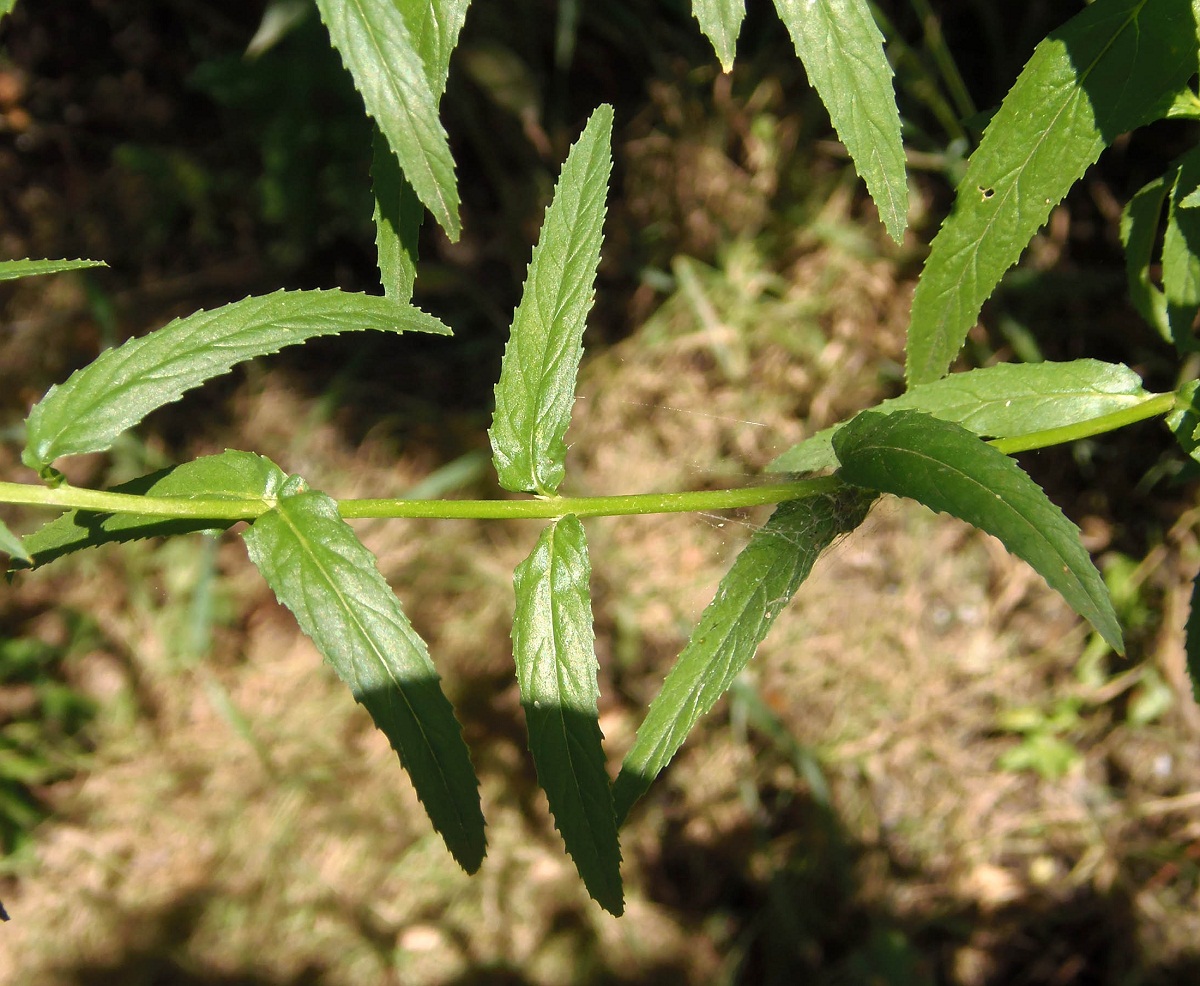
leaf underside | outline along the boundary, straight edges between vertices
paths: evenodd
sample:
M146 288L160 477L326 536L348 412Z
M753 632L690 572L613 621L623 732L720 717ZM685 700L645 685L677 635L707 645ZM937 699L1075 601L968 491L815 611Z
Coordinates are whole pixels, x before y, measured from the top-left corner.
M74 270L108 266L104 261L82 260L41 260L20 259L0 262L0 282L30 276L44 275ZM0 8L0 17L6 11Z
M613 793L618 822L623 822L630 809L675 754L698 719L712 708L752 657L774 621L808 575L819 554L843 534L859 526L875 496L847 486L833 494L823 494L781 504L764 527L754 533L732 565L650 707L616 781Z
M1079 531L1048 498L1042 489L1019 468L1016 462L956 424L916 411L899 411L892 414L865 412L855 417L833 440L841 466L839 476L860 487L913 499L934 510L948 513L998 538L1009 551L1026 561L1083 617L1089 621L1113 649L1123 654L1122 636L1107 589L1080 540Z
M989 124L957 190L954 208L936 237L914 295L908 343L907 378L910 386L941 378L954 359L987 298L1073 184L1116 136L1162 117L1197 67L1196 21L1190 0L1097 0L1041 42Z
M32 561L29 551L23 544L21 539L10 531L6 524L0 521L0 552L7 554L12 560L28 563Z
M590 569L584 528L576 516L569 515L546 526L530 555L517 567L514 576L516 604L512 637L521 701L526 717L531 753L557 827L591 896L616 916L623 911L618 832L598 721L599 692L589 585Z
M27 421L27 444L21 461L42 473L58 456L103 451L123 432L135 425L152 411L181 397L186 391L229 371L234 365L321 336L366 329L393 332L414 331L447 334L451 331L440 321L415 308L388 299L333 290L329 291L282 291L251 298L175 320L160 329L109 350L51 390L32 410Z
M479 868L486 846L477 780L459 726L422 639L416 634L370 553L338 514L336 502L292 477L272 510L259 517L243 534L251 558L278 597L370 715L398 753L433 824L460 865L470 873Z

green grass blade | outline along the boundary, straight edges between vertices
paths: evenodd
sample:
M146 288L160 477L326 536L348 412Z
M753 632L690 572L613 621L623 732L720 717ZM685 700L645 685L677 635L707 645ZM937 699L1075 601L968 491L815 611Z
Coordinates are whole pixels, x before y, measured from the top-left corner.
M267 296L255 297L173 321L152 333L105 352L58 387L54 386L32 410L27 421L27 444L21 461L42 473L58 456L107 450L115 438L157 408L177 400L183 393L243 362L319 336L366 329L395 332L414 331L449 334L449 329L436 319L412 307L383 298L335 291L281 291Z
M833 439L844 480L864 488L914 499L932 509L953 515L998 538L1015 555L1029 563L1079 614L1090 622L1112 648L1123 653L1122 635L1105 584L1080 541L1078 530L1013 460L957 425L914 410L887 414L864 412L854 419Z
M1106 145L1119 135L1161 117L1197 68L1196 20L1189 0L1097 0L1041 42L989 124L957 190L955 206L936 237L914 295L908 342L907 378L910 385L928 382L944 375L977 318L982 305L1056 205Z
M368 114L376 121L418 196L453 241L460 233L458 190L447 136L438 116L437 99L430 83L424 60L416 48L400 6L393 0L317 0L319 11L332 40L363 99Z
M192 498L267 501L276 496L286 476L269 459L252 453L228 450L222 453L197 459L114 487L112 492L117 492L187 500ZM32 557L16 568L36 568L72 552L107 543L120 543L154 537L164 537L232 526L232 521L200 518L188 519L132 514L115 514L71 510L44 525L25 539L26 547Z
M8 555L11 559L28 563L32 563L32 558L28 549L23 545L22 540L10 531L7 526L0 520L0 552Z
M1001 364L955 374L913 388L898 397L883 401L872 410L887 413L906 409L923 411L943 420L956 422L980 437L1013 438L1084 422L1133 407L1157 396L1145 390L1138 375L1123 365L1085 359L1065 363ZM833 437L845 424L839 424L819 432L785 452L770 465L771 471L806 472L838 467L838 460L833 448Z
M592 898L616 916L624 911L618 832L598 721L599 692L589 585L590 566L584 528L576 516L569 515L546 526L530 555L514 571L516 606L512 636L521 700L526 716L530 750L557 827Z
M729 72L733 68L737 41L746 10L745 0L692 0L693 13L702 31L711 42L724 71Z
M1200 148L1193 148L1178 160L1175 180L1170 194L1162 252L1162 278L1169 336L1181 353L1197 349L1197 340L1192 326L1200 307L1200 209L1185 205L1184 200L1200 187Z
M1152 280L1150 269L1154 259L1154 252L1162 217L1163 207L1174 178L1173 174L1153 180L1133 196L1122 212L1120 227L1120 236L1126 255L1126 272L1130 301L1141 316L1166 340L1170 341L1171 331L1167 316L1166 297Z
M477 781L460 728L423 641L413 630L392 590L377 569L374 558L339 515L334 501L324 494L306 489L295 477L288 481L274 509L257 519L243 534L249 554L275 593L347 685L397 751L432 822L461 867L474 873L485 854L484 822L480 806Z
M564 164L529 267L521 301L515 313L495 393L496 407L489 434L500 485L509 490L553 494L564 477L565 435L569 423L586 319L594 298L594 281L599 261L611 156L612 108L604 104L595 111Z
M777 11L787 27L810 80L827 109L836 130L864 180L890 237L900 243L907 223L908 191L899 115L892 82L893 72L883 52L883 38L865 0L775 0Z
M80 259L76 260L41 260L20 259L0 262L0 282L25 277L56 273L67 271L107 266L106 262ZM6 11L0 10L0 17Z
M860 525L874 497L846 486L836 492L783 503L736 558L649 709L613 788L618 822L623 822L631 807L676 753L698 719L710 710L749 661L777 617L809 573L819 554L840 536Z

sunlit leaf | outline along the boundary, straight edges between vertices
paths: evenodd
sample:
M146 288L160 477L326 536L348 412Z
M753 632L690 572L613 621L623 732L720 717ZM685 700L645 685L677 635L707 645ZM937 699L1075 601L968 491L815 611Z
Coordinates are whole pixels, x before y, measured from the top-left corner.
M478 869L485 852L484 822L479 802L478 784L460 729L423 641L416 634L369 552L339 515L335 501L292 478L286 484L274 508L257 519L244 534L249 554L281 602L292 611L300 625L396 749L431 820L460 865L470 873Z
M775 620L807 576L820 553L843 534L858 527L875 497L848 487L837 492L782 503L764 527L754 533L725 577L650 707L614 786L614 799L618 820L623 822L631 807L675 754L698 719L712 708L751 658Z
M519 688L528 727L530 749L555 822L590 894L609 912L619 915L623 909L618 832L598 721L598 685L589 584L590 566L583 526L575 516L567 516L546 526L529 557L516 568L514 579L516 606L513 627L513 642Z
M0 17L7 15L14 7L16 3L16 0L0 0ZM0 905L0 919L7 920L7 915L3 913L3 907Z
M731 71L734 63L737 40L746 10L746 0L692 0L693 14L698 22L702 31L711 42L724 71Z
M936 511L948 513L998 538L1011 552L1029 564L1082 616L1090 622L1113 649L1123 653L1122 634L1105 585L1080 540L1078 529L1013 460L959 426L916 411L901 411L891 414L865 412L852 419L833 439L844 480L869 489L913 499Z
M107 450L115 438L157 408L177 400L183 393L247 360L320 336L365 329L394 332L413 331L449 334L449 329L436 319L408 305L383 298L335 291L295 291L250 298L209 311L201 311L101 354L97 359L54 388L32 409L27 422L27 444L21 461L42 473L58 456Z
M1083 422L1135 406L1156 396L1143 388L1139 376L1124 365L1085 359L1065 363L1001 364L954 374L913 388L898 397L883 401L872 410L885 413L906 409L921 410L943 420L956 422L980 437L1012 438ZM833 449L833 437L845 424L822 430L787 451L770 465L772 471L805 472L837 467L838 461Z
M82 269L108 266L104 261L82 260L41 260L19 259L18 260L0 261L0 282L30 276L49 274ZM0 8L0 16L7 12Z
M899 115L892 83L893 72L884 54L883 39L866 0L775 0L777 11L787 27L810 80L829 113L831 121L864 180L889 235L900 243L907 223L908 191Z
M13 559L28 562L32 560L28 549L22 544L22 540L11 532L4 523L0 520L0 551Z
M595 111L564 164L530 264L521 301L515 313L495 393L496 405L490 435L495 466L503 488L552 495L563 479L566 448L564 438L569 422L586 318L594 299L594 282L600 254L607 187L611 166L610 142L613 118L612 108L604 104Z
M321 16L363 99L368 114L377 122L421 202L427 207L452 240L460 233L458 191L447 136L438 116L436 95L430 84L428 72L396 0L316 0Z
M1197 67L1197 25L1190 0L1097 0L1041 42L989 124L957 190L954 208L936 237L915 293L908 342L907 378L911 386L940 378L954 359L987 298L1056 205L1106 145L1122 133L1162 117Z
M1126 268L1129 297L1137 312L1169 342L1172 333L1168 321L1166 299L1162 291L1152 280L1151 267L1154 261L1154 251L1162 219L1163 209L1171 184L1166 177L1160 177L1144 186L1129 201L1122 213L1120 234L1126 255Z

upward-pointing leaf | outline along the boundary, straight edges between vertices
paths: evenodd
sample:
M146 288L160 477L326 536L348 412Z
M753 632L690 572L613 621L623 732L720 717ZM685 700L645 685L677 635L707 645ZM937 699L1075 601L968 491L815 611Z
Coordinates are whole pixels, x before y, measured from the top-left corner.
M1191 0L1097 0L1041 42L989 124L959 186L953 210L936 237L914 296L908 342L907 378L910 385L928 382L945 374L987 298L1070 187L1116 136L1161 117L1197 67L1197 30Z
M676 753L699 718L711 709L752 657L775 620L807 576L819 555L842 534L857 528L875 498L848 486L833 493L782 503L764 527L755 532L726 575L648 711L614 786L613 795L618 821L623 821L631 807Z
M250 556L282 603L286 606L396 749L432 822L463 869L474 873L485 854L484 822L478 795L478 784L459 726L422 639L415 633L372 556L338 514L336 503L324 494L306 489L298 477L290 478L273 509L256 520L244 535Z
M81 269L108 266L102 261L80 260L42 260L21 259L0 262L0 281L15 279L23 277L48 274ZM0 17L5 12L0 8Z
M553 494L563 479L566 448L564 438L569 422L586 318L594 299L593 287L600 256L607 184L611 168L610 142L613 118L612 108L604 104L595 111L564 164L530 264L522 296L514 318L495 392L496 406L489 434L500 484L508 490Z
M1123 653L1122 635L1106 587L1080 540L1078 530L1014 461L958 425L915 411L899 411L892 414L865 412L850 421L832 440L841 465L840 475L847 481L866 488L914 499L934 510L951 514L998 538L1014 554L1026 561L1082 616L1090 622L1113 649Z
M527 722L530 749L557 826L591 896L614 915L623 912L618 833L598 722L598 690L589 584L590 568L583 525L571 514L546 526L529 557L514 572L516 604L512 635L519 688Z
M452 240L457 239L460 229L458 212L459 198L447 136L438 117L437 102L422 55L417 52L404 15L395 0L316 0L323 21L362 97L368 114L377 122L418 196Z
M741 25L745 15L746 0L693 0L693 13L699 24L702 31L710 40L725 73L731 71L734 63L736 47Z
M827 109L834 127L864 180L889 235L899 243L907 226L908 192L899 116L892 84L893 72L883 52L883 39L866 0L775 0L775 5L792 38L810 80Z
M107 351L50 392L32 409L27 422L27 444L21 460L41 473L59 456L107 450L118 435L142 420L146 415L239 363L320 336L367 329L395 332L414 331L449 334L450 330L438 320L413 307L383 298L335 291L295 291L255 297L176 320L147 335Z

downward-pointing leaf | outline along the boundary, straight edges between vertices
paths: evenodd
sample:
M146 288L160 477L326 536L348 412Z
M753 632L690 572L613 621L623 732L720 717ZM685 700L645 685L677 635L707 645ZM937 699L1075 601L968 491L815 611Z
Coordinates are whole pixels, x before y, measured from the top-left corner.
M251 453L227 450L221 454L203 457L114 487L111 491L191 502L198 500L221 500L247 503L247 518L264 503L274 501L286 477L269 459ZM109 543L168 536L229 527L234 521L209 518L175 518L142 514L117 514L72 510L39 528L25 539L30 558L26 567L39 567L74 551Z
M362 97L367 111L385 135L406 176L419 197L451 239L457 239L460 229L458 212L459 200L449 142L437 114L437 100L423 58L418 52L397 0L316 0L323 21Z
M334 501L322 493L306 489L295 476L285 486L274 509L257 519L244 535L249 554L281 602L292 611L300 625L396 749L431 820L457 861L470 873L477 869L485 852L484 822L479 803L478 785L460 729L423 641L414 631L371 555L339 515Z
M564 164L531 261L521 301L516 311L495 394L496 407L489 435L500 484L508 490L553 494L563 479L566 448L564 438L569 422L586 318L594 299L593 285L599 261L608 177L611 169L610 141L613 117L612 108L604 104L595 111Z
M710 40L725 73L731 71L734 63L736 46L741 26L746 10L745 0L692 0L693 13L699 24L702 31Z
M1171 331L1167 316L1166 300L1162 291L1153 282L1150 269L1154 259L1154 249L1161 223L1163 206L1171 186L1165 175L1147 184L1134 195L1123 210L1120 227L1120 235L1126 254L1126 272L1130 299L1138 313L1169 342Z
M907 377L911 386L942 377L977 318L983 303L1070 187L1116 136L1161 117L1197 67L1197 25L1190 0L1097 0L1041 42L987 128L959 186L953 210L936 237L915 293L909 332Z
M49 274L73 270L107 266L103 261L81 260L39 260L21 259L0 262L0 282L30 276ZM6 11L0 10L0 17Z
M598 686L589 585L590 567L583 525L571 514L547 526L528 558L517 567L514 576L516 603L512 637L520 692L528 727L530 749L555 822L590 894L607 910L619 916L623 909L618 832L598 721Z
M633 805L677 751L698 719L712 708L748 662L778 616L810 572L819 554L840 536L860 525L874 497L846 486L834 494L824 494L781 504L764 527L755 532L728 572L649 709L613 788L617 819L622 822Z
M455 47L471 0L394 0L404 19L414 46L424 65L427 81L437 102L444 93L449 70L450 57Z
M0 0L0 19L12 11L15 5L16 0ZM2 913L3 909L0 905L0 913ZM3 919L7 920L7 915L4 915Z
M892 84L892 70L883 52L883 39L865 0L775 0L777 11L787 27L810 80L828 110L831 121L866 184L889 235L899 243L907 223L908 193L899 116Z
M932 509L951 514L998 538L1011 552L1029 563L1117 651L1123 653L1122 635L1105 585L1083 546L1077 529L1013 460L959 426L916 411L901 411L891 414L865 412L852 419L833 440L844 480L869 489L914 499Z
M0 520L0 551L13 559L28 562L32 560L28 549L22 544L22 540L12 533L4 523Z
M149 334L107 351L60 386L54 386L32 410L27 421L27 444L21 460L41 473L59 456L106 450L117 436L159 407L177 400L184 392L230 370L236 364L320 336L367 329L396 332L415 331L449 334L449 329L438 320L413 307L383 298L335 291L295 291L255 297L177 320Z
M874 410L884 414L905 409L921 410L945 421L955 421L977 435L993 438L1012 438L1083 422L1136 406L1157 396L1144 390L1138 375L1123 365L1085 359L1066 363L1002 364L951 375L930 383L919 385L896 398L881 402ZM771 464L772 471L805 472L837 467L838 461L833 449L833 437L845 424L822 430L786 452Z

